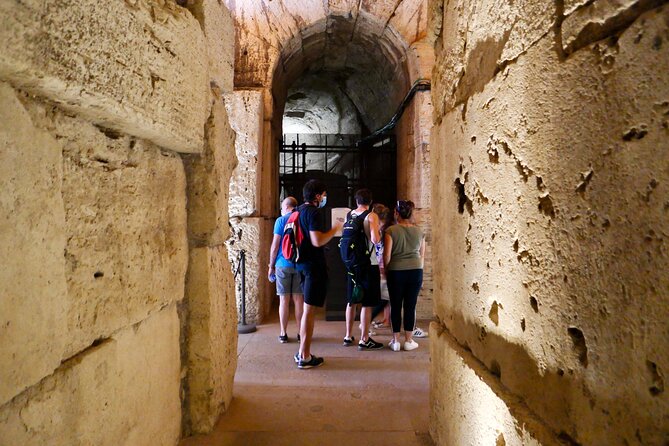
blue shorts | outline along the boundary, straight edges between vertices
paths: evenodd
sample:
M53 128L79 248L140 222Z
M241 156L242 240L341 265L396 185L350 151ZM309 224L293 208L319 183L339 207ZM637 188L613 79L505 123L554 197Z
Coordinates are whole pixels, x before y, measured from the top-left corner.
M276 284L277 294L281 296L286 295L295 294L302 295L303 293L301 283L301 275L294 267L276 267Z

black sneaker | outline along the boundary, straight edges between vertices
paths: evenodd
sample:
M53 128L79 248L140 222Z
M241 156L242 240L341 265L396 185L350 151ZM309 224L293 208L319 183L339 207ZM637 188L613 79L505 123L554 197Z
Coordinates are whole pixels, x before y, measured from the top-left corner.
M293 357L296 364L298 364L300 360L300 355L299 351L293 356L295 357Z
M279 342L282 343L288 343L288 338L287 334L283 335L280 335L278 338Z
M353 344L355 339L353 336L350 338L345 337L343 341L343 346L347 346L345 347L352 346Z
M383 344L375 341L370 337L369 337L367 341L363 341L361 340L358 345L358 350L378 350L383 348Z
M324 362L323 358L317 357L316 356L312 354L310 359L308 361L303 359L300 359L297 364L298 369L308 369L312 368L317 367L323 364Z

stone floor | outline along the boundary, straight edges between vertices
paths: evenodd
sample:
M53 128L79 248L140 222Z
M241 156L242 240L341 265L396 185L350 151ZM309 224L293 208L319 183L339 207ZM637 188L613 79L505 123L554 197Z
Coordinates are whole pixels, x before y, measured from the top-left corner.
M421 347L410 352L393 352L386 347L381 351L361 352L355 347L342 347L344 322L326 322L322 316L317 320L312 349L314 353L325 358L325 364L317 369L298 370L292 358L298 346L294 339L295 329L294 321L288 327L292 342L285 344L277 343L278 321L259 326L257 332L239 336L238 351L239 358L232 404L229 411L223 415L213 433L207 436L192 437L182 441L181 446L276 445L329 445L338 446L351 444L371 446L407 445L428 446L432 444L428 434L429 399L428 392L429 338L417 340ZM382 329L374 338L387 344L390 338L390 329ZM426 330L429 323L423 322L418 325Z

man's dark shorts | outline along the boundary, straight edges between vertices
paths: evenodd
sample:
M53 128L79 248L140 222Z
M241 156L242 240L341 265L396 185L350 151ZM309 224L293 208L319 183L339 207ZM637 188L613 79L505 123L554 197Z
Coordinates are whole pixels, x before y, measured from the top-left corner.
M327 267L324 265L301 269L302 280L301 280L304 297L304 301L306 304L318 307L322 307L325 302L328 280Z
M364 289L364 295L361 303L363 307L373 307L378 305L381 299L380 278L380 270L378 265L372 265L364 269L361 275L361 284ZM347 275L347 302L351 304L351 298L353 291L353 283L351 276Z

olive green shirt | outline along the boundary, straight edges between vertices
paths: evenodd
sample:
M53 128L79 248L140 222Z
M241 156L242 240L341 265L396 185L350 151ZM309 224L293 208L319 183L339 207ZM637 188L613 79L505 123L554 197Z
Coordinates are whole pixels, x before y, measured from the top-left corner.
M387 270L405 270L422 269L423 265L420 253L421 246L424 236L422 230L415 226L410 226L394 225L386 229L386 234L389 234L392 240L392 248L390 262L387 266Z

